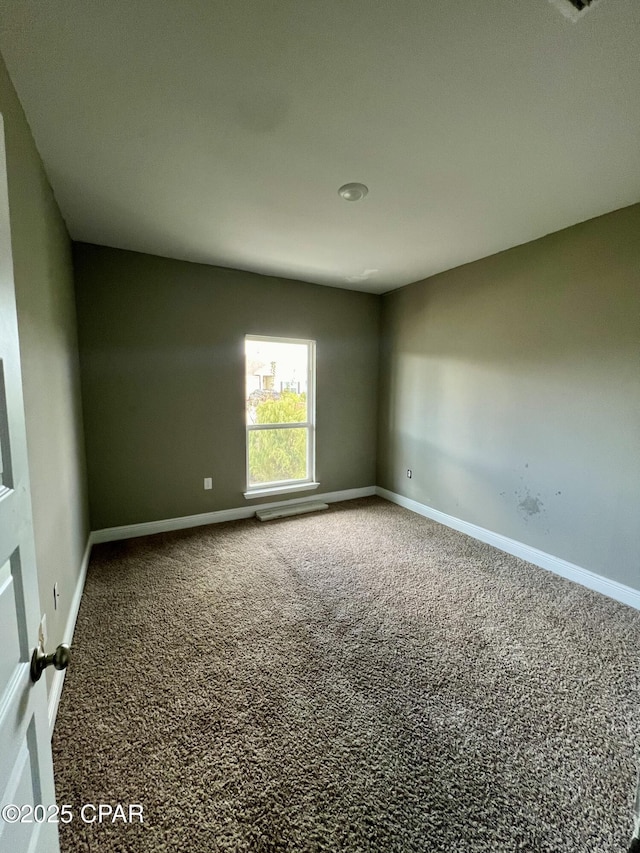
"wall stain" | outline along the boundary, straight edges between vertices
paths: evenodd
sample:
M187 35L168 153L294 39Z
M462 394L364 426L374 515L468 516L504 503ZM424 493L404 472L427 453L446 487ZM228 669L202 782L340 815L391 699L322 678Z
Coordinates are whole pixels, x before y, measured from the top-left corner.
M529 494L518 503L519 508L529 516L541 513L544 505L540 499Z
M518 501L517 506L519 513L526 524L533 517L542 515L546 513L540 493L532 494L526 484L525 479L528 476L529 462L525 462L523 474L520 477L521 486L513 492Z

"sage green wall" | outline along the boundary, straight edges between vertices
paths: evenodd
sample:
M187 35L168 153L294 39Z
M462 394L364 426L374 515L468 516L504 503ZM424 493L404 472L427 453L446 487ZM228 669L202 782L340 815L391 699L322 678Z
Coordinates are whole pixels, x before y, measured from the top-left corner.
M41 607L46 616L51 649L62 640L88 537L88 519L75 306L70 241L21 107L3 62L0 57L0 110L4 119L12 248L18 317L34 527ZM59 583L59 607L53 608L53 584Z
M244 335L258 334L317 340L317 476L320 493L375 485L379 298L373 295L78 243L74 250L92 529L100 529L244 506L245 472L244 392ZM212 476L214 489L203 490L203 477Z
M378 482L380 486L633 587L640 588L640 205L635 205L393 292L383 297Z

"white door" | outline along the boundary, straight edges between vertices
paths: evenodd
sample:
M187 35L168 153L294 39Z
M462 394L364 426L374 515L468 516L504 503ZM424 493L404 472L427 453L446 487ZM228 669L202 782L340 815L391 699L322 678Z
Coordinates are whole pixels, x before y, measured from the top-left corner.
M57 827L55 821L55 797L47 712L46 680L43 676L35 685L30 678L30 659L33 648L37 645L40 615L33 535L27 455L11 250L3 121L0 115L0 850L13 853L55 853L59 851Z

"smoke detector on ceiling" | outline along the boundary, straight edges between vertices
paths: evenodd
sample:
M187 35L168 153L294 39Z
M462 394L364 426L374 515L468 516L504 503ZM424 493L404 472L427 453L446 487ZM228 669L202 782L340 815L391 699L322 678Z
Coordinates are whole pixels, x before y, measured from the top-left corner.
M338 193L345 200L353 202L362 200L368 193L368 187L361 183L347 183L339 188Z
M551 3L559 9L564 16L573 21L576 21L584 15L588 11L600 2L600 0L550 0Z

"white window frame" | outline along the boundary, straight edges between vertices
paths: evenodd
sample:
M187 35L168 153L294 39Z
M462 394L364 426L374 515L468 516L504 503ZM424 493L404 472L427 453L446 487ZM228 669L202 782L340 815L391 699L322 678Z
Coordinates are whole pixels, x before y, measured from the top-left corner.
M250 341L302 345L307 346L307 421L294 423L258 424L248 424L245 410L246 490L243 495L247 499L315 489L320 485L315 478L316 394L316 344L315 340L246 334L244 340L245 370L246 368L246 342ZM307 478L303 480L295 480L277 481L255 485L250 485L249 464L249 432L267 429L287 429L289 428L307 428Z

